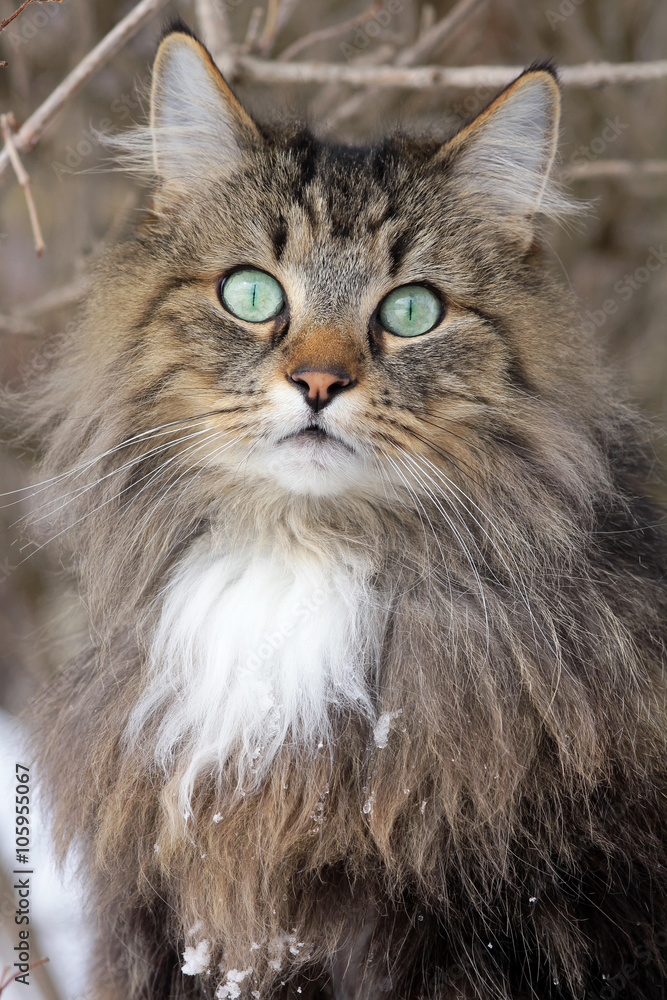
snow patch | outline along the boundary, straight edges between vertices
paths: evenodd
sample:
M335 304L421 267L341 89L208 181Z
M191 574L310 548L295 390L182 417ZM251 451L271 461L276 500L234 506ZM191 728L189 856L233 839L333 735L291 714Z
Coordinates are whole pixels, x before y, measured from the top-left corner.
M297 957L299 955L304 946L304 941L298 942L295 933L290 934L283 934L273 939L269 944L269 952L270 956L269 967L275 971L279 971L285 963L285 952L288 951L290 955Z
M391 724L393 720L402 714L402 709L392 712L385 712L380 715L374 729L373 735L375 744L377 748L382 749L387 746Z
M241 995L241 984L252 971L252 967L243 970L231 969L226 972L226 982L221 984L218 988L215 995L218 1000L237 1000Z
M183 955L184 963L182 967L182 972L187 975L198 975L207 972L210 963L211 953L211 943L205 938L195 947L186 946Z

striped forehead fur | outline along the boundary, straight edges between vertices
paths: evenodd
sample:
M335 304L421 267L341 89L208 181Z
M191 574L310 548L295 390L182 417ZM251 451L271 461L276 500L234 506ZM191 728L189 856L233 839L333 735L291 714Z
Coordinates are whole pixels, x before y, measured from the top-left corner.
M168 37L153 71L150 123L107 137L107 145L114 150L119 163L133 173L181 187L183 191L202 182L219 182L243 166L254 166L257 157L265 156L270 146L280 149L280 133L258 129L239 105L209 57L195 38L177 31ZM559 103L558 85L551 70L537 67L510 86L472 124L443 144L430 144L435 162L454 163L454 179L465 178L465 191L482 200L488 208L502 217L542 215L560 221L576 209L554 181L551 169L558 135ZM338 147L343 156L362 159L370 152L362 147ZM429 145L412 140L416 149L428 150ZM410 145L409 138L397 136L395 141ZM282 155L293 155L288 146ZM321 144L308 140L314 149ZM383 156L381 146L375 153Z

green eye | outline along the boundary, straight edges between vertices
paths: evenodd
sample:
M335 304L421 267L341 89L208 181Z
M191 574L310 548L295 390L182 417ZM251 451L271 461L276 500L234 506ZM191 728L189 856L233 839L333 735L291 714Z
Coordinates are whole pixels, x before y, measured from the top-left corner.
M259 323L272 319L280 313L285 303L283 291L277 280L267 273L258 269L242 268L232 273L223 281L220 292L222 303L231 314L243 320Z
M414 337L426 333L434 327L442 314L443 308L441 300L426 287L419 285L405 285L391 291L382 301L379 308L378 317L381 324L390 333L403 337Z

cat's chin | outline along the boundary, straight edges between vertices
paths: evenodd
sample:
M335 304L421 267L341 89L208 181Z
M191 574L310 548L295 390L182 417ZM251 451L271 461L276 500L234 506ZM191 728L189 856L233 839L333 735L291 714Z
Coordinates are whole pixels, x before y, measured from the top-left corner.
M269 452L257 455L252 463L256 471L264 476L269 475L279 486L294 494L316 496L337 496L350 493L359 494L377 493L378 487L377 477L362 456L342 440L320 431L314 431L309 429L286 436L277 442Z

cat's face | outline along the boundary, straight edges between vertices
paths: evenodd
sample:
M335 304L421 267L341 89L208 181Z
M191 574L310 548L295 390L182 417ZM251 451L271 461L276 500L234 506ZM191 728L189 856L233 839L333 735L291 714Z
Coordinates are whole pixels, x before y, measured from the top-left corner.
M236 102L202 48L184 33L166 37L156 59L149 141L160 184L156 196L157 214L142 238L144 253L128 271L152 291L132 326L139 334L129 389L138 409L137 423L204 417L205 432L190 450L188 460L238 476L272 482L295 494L328 495L350 493L381 496L415 478L409 455L434 456L432 444L454 456L464 453L480 422L488 424L521 393L529 392L535 375L525 342L539 314L538 266L530 263L534 212L554 209L545 190L557 131L558 89L546 70L525 74L469 127L445 145L395 138L369 151L323 146L304 130L260 131Z

